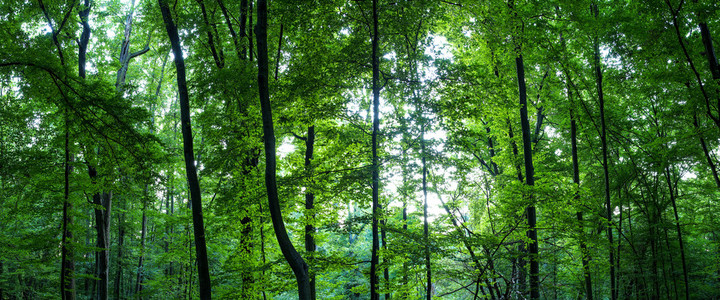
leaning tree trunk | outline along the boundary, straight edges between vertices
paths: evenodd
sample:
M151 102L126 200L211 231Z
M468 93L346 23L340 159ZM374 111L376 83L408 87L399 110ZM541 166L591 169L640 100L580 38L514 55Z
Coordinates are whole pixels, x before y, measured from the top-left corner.
M158 0L165 25L172 47L176 68L179 99L181 111L181 119L183 140L184 156L185 162L191 201L197 264L199 283L199 294L201 299L211 299L211 283L210 279L202 211L201 195L195 162L190 114L189 101L186 79L186 73L182 49L180 43L177 28L173 20L167 0Z
M271 105L269 97L269 76L267 30L267 0L258 0L257 5L257 12L258 20L256 28L258 63L258 84L262 116L266 165L265 179L270 213L276 237L282 253L295 275L298 288L298 297L302 300L311 300L310 280L308 274L308 266L292 244L287 233L283 219L279 199L276 180L276 156L275 141Z

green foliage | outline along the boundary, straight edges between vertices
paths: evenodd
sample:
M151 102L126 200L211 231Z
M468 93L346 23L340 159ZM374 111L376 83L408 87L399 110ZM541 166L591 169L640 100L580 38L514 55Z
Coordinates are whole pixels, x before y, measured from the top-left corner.
M429 247L435 299L525 298L527 271L525 207L537 207L541 298L586 298L582 257L587 254L595 298L610 298L609 247L616 252L618 298L717 298L720 276L720 244L717 173L719 136L718 79L713 76L699 23L706 23L717 46L720 6L713 1L379 1L381 110L380 141L381 230L387 235L380 252L380 292L398 299L425 299L425 248ZM58 298L64 218L72 235L67 241L78 299L93 299L96 286L96 233L91 195L102 190L114 192L110 221L110 297L155 299L196 298L198 294L191 217L185 175L173 59L156 2L135 2L129 50L134 54L147 44L150 51L132 58L120 93L115 84L130 3L115 0L93 1L90 13L91 36L85 80L77 75L77 40L80 33L79 2L43 0L43 4L3 1L0 9L0 299ZM278 182L284 220L294 244L316 278L317 299L366 299L369 293L371 229L371 7L368 1L271 1L269 16L270 89L279 151ZM222 299L296 299L294 276L277 246L267 208L254 42L254 10L242 21L240 1L224 1L227 19L219 1L177 1L172 6L186 56L195 147L203 197L205 225L214 297ZM515 58L524 55L536 186L525 186ZM594 43L598 41L608 137L612 216L606 216ZM423 236L423 157L428 168L429 238ZM572 181L571 114L577 125L579 186ZM306 166L306 141L310 125L316 133L312 158ZM315 251L304 251L306 225L314 226ZM63 217L66 162L69 166L69 216ZM305 196L314 194L314 209L305 209ZM608 244L606 226L613 226L614 245ZM88 166L97 167L98 177L88 177ZM589 7L598 5L597 18ZM685 267L678 254L685 251Z

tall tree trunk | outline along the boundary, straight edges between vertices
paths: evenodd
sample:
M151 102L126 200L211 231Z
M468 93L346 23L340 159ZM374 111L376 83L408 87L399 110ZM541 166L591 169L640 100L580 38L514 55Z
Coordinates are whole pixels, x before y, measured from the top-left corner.
M617 300L617 294L615 268L614 249L612 225L612 208L610 194L610 185L608 161L608 150L606 129L605 106L603 90L603 81L601 66L599 44L597 33L594 38L594 66L598 100L600 108L601 130L602 163L604 176L604 192L607 223L607 231L609 246L610 279L611 295L612 300ZM594 2L591 7L596 20L599 18L599 9Z
M679 221L679 217L676 202L676 191L672 183L672 179L670 169L669 167L666 167L665 172L666 181L668 185L670 196L671 202L673 209L676 227L680 249L681 258L683 270L683 274L685 289L685 298L690 299L689 281L688 270L686 260L683 237Z
M372 56L372 66L373 112L372 149L372 244L371 255L370 278L370 300L379 300L378 285L378 277L377 270L379 263L378 251L379 249L378 224L378 218L380 213L379 204L379 169L378 156L377 152L378 148L379 116L379 95L380 91L379 80L379 53L378 14L378 0L373 0L372 4L373 14Z
M577 190L574 195L575 204L579 206L582 205L579 191L580 187L580 176L577 143L577 132L576 117L574 111L574 104L570 87L572 84L568 72L564 72L567 77L567 87L568 99L570 103L570 113L571 145L571 149L573 172L573 182L575 185ZM579 224L581 257L586 296L587 300L593 300L592 282L589 267L590 256L585 241L585 232L583 220L583 214L582 210L578 209L576 216Z
M426 300L432 300L432 275L430 255L430 247L428 217L428 209L427 186L427 171L426 156L427 156L424 137L425 125L421 123L421 134L420 138L421 148L422 176L422 187L424 200L423 203L423 227L424 233L425 255L426 279ZM421 122L425 122L424 121L421 117Z
M183 54L180 44L177 28L173 20L167 0L159 0L160 7L165 25L172 47L176 66L178 90L181 113L184 155L187 176L191 199L193 224L199 283L200 299L211 299L211 283L210 279L202 211L201 194L195 163L193 147L193 141L191 124L189 103Z
M312 263L314 259L314 253L316 250L316 244L314 239L315 229L314 225L315 219L314 203L315 199L315 195L312 191L312 184L313 168L312 164L315 139L315 126L309 126L307 136L305 140L306 149L305 154L305 168L306 176L308 176L308 186L306 186L305 205L306 218L305 233L305 249L308 254L308 260ZM315 275L312 270L309 275L310 295L312 300L316 300L316 290Z
M117 267L115 276L115 280L114 299L122 299L122 292L123 270L123 253L125 230L124 220L125 216L125 212L118 215L118 224L117 222L118 230L118 238L117 257L116 261ZM124 201L120 203L124 203Z
M100 281L97 285L96 294L97 299L104 300L108 299L109 269L109 231L112 196L111 192L98 191L94 194L92 202L95 206L95 225L97 237L96 246L99 250L96 253L96 274ZM79 66L78 73L81 78L86 78L86 53L91 31L88 21L90 9L90 5L89 0L85 0L84 9L78 12L83 28L79 42ZM96 167L88 165L88 173L94 185L97 181L97 171Z
M136 295L138 295L142 292L143 288L144 263L146 247L145 246L146 242L147 230L147 217L146 213L147 207L147 199L144 199L143 202L142 215L140 247L140 254L138 260L138 264L137 271L135 288L134 290ZM145 197L147 197L147 190L144 192L146 193ZM142 296L139 297L142 299Z
M251 213L250 210L246 210L247 215L241 219L241 238L242 250L247 258L252 257L252 250L253 246L252 235L252 219L250 216ZM252 270L248 268L242 271L241 276L242 283L241 298L253 298L254 281L255 282ZM249 173L244 175L246 176L250 173Z
M518 55L516 58L516 69L519 88L520 108L525 172L525 179L526 185L530 187L534 186L534 167L532 159L532 143L527 110L527 98L525 80L523 56L518 48ZM528 224L527 236L531 241L528 247L528 251L530 258L530 299L539 299L539 280L538 245L536 223L536 210L534 204L534 193L532 190L529 196L531 204L526 209Z
M70 229L73 220L71 215L72 205L69 199L69 178L72 168L70 164L69 135L69 124L68 109L65 107L65 121L64 172L64 190L63 213L63 221L62 228L63 232L62 239L62 250L61 275L60 279L61 285L61 296L62 300L74 300L76 297L74 271L75 273L74 253L69 245L74 235ZM0 295L1 300L3 295ZM1 265L0 272L2 272Z
M258 22L255 28L257 37L258 57L258 84L263 124L266 170L265 179L270 213L276 237L282 253L295 275L298 288L298 297L302 300L311 299L310 280L308 274L308 266L292 244L288 236L284 223L278 195L276 179L276 159L275 138L269 92L269 77L267 31L267 0L258 0L257 7Z
M99 279L96 292L96 298L100 300L104 300L108 299L109 269L109 233L112 197L112 192L97 192L93 197L93 203L95 206L95 227L97 236L96 247L99 249L96 251L97 259L97 276ZM97 178L97 172L95 168L90 166L89 171L91 179L95 182Z

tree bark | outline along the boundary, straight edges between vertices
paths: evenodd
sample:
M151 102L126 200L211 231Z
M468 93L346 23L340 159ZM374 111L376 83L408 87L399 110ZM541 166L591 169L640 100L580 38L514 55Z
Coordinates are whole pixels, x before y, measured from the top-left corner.
M292 244L288 236L284 223L278 195L276 179L276 160L275 137L273 125L272 112L269 94L269 76L267 30L267 0L258 0L257 5L258 24L255 28L256 32L258 52L258 83L263 125L266 166L265 179L270 213L276 237L282 253L295 275L298 288L298 298L302 300L311 299L310 286L310 280L308 274L308 266Z
M194 155L189 103L189 98L187 88L184 59L182 50L180 44L177 28L173 20L167 0L158 0L165 25L172 47L176 68L179 99L181 111L181 118L183 141L184 156L191 201L195 244L199 282L200 299L211 299L211 283L210 279L202 211L201 194L195 163Z
M372 66L373 112L372 149L372 243L371 256L370 279L370 300L379 300L378 285L378 277L377 270L379 263L378 251L379 249L378 224L379 211L379 167L377 151L378 149L379 115L379 94L380 90L379 81L379 53L378 14L378 0L373 0L372 4L373 14L372 56Z

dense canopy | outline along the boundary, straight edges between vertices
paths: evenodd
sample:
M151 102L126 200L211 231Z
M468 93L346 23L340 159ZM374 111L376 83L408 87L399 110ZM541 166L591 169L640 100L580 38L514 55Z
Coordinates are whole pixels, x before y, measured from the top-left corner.
M720 4L713 0L447 0L173 0L0 0L0 299L568 299L720 299L720 67L715 49L720 35Z

